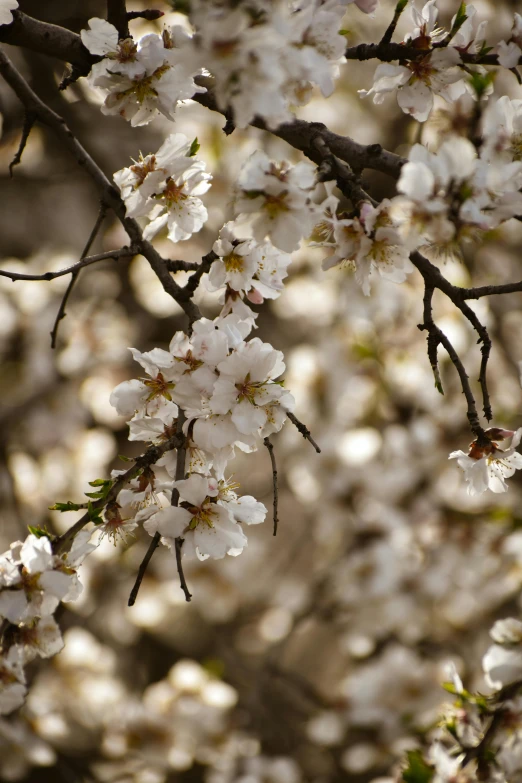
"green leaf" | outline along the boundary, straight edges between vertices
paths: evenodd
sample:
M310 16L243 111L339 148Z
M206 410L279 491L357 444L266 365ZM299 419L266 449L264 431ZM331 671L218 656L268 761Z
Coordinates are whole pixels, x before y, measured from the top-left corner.
M486 92L495 79L496 71L491 71L484 74L474 72L470 74L469 81L470 84L474 90L478 99L480 99Z
M61 512L74 511L80 510L85 508L85 504L77 504L70 501L65 502L67 503L57 503L50 507L49 506L49 510L56 510Z
M89 520L95 523L95 524L99 524L103 522L103 521L100 515L101 509L95 508L93 504L89 501L87 510L88 512Z
M135 461L131 458L121 454L117 456L119 459L125 462L131 462Z
M407 751L408 766L403 770L402 779L405 783L430 783L434 775L434 767L426 763L422 755L421 751L417 750Z
M96 479L96 480L89 482L88 482L90 486L96 487L97 486L104 486L111 483L111 481L110 480L100 479Z
M192 142L187 156L192 157L196 155L200 148L200 146L197 136Z
M45 537L50 538L52 538L51 537L48 532L41 528L42 527L37 527L29 525L28 524L28 528L29 532L39 538Z

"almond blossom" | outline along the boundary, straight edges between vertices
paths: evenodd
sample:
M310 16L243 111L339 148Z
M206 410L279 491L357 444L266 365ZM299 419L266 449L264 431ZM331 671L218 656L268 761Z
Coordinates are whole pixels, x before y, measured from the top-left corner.
M224 505L217 503L214 499L217 493L214 483L207 477L194 473L188 479L174 482L174 486L180 493L180 506L163 508L144 523L145 529L152 535L159 531L165 544L171 548L175 549L175 539L181 536L184 540L182 554L196 555L201 561L208 558L220 559L227 554L234 556L239 555L248 542L242 529Z
M268 405L276 404L286 410L292 410L294 403L292 395L284 389L282 385L274 381L284 372L285 367L282 353L273 349L271 345L263 342L257 337L239 347L218 365L219 376L209 403L210 410L213 414L230 415L231 421L241 434L250 435L261 431L269 418Z
M209 189L211 176L205 172L205 163L193 157L198 147L196 139L192 143L182 134L171 134L156 153L141 158L130 167L122 169L114 174L114 179L120 190L126 205L127 213L130 217L146 216L151 220L144 232L145 238L151 239L167 225L169 238L174 242L187 239L202 228L208 217L207 211L199 197Z
M495 644L489 648L483 658L482 663L486 681L489 686L497 690L518 681L522 681L522 623L514 618L508 618L496 622L490 632Z
M487 445L479 445L475 440L471 445L467 454L461 450L453 452L449 455L449 459L457 459L459 466L465 471L465 478L468 483L468 495L479 495L488 489L496 493L502 493L508 489L505 479L511 477L517 469L522 469L522 455L516 451L522 437L522 427L516 431L492 428L486 431L489 441ZM500 449L497 441L512 437L510 448L504 450Z
M374 83L370 90L358 90L362 98L373 95L373 103L378 104L383 103L385 94L397 90L397 101L402 110L420 122L426 122L433 107L434 95L439 95L451 104L466 92L462 69L458 67L461 63L460 53L453 46L434 50L423 57L408 61L407 65L380 64L375 71Z
M361 205L359 217L349 218L336 218L336 206L337 198L330 195L328 199L328 207L333 210L333 215L328 220L330 241L315 244L325 246L333 252L323 260L323 269L327 270L336 266L349 264L354 268L356 281L360 284L365 295L370 295L371 279L375 273L384 278L397 283L402 283L413 269L409 256L409 251L403 244L397 225L390 216L391 202L385 198L377 208L366 202Z
M256 240L261 243L268 235L274 245L284 251L291 252L297 248L301 239L309 235L317 221L319 209L312 199L316 189L316 177L315 168L307 162L301 162L292 167L286 160L278 163L270 160L263 151L257 149L244 164L238 179L238 191L234 206L237 215L253 214L252 229Z
M13 20L13 16L12 11L18 8L18 4L17 0L0 0L0 25L7 25L11 24Z
M214 291L226 287L246 297L255 304L261 304L266 298L273 299L277 298L283 289L283 281L287 275L287 268L291 262L291 256L273 246L270 242L258 243L254 239L237 240L233 223L229 222L221 229L218 240L214 243L213 250L219 257L212 265L208 278L208 289Z
M103 60L95 64L88 78L91 85L105 91L106 97L101 111L105 114L117 114L130 121L132 126L146 125L160 113L173 121L177 103L207 90L195 83L194 78L201 70L194 67L190 36L179 25L161 35L147 35L136 44L130 39L119 41L116 28L103 20L94 18L89 21L89 30L82 31L82 41L92 54L103 56Z
M90 531L81 531L74 540L71 550L62 556L53 554L51 543L48 537L30 534L24 543L20 542L12 546L10 551L1 556L0 563L1 572L8 573L7 579L3 576L4 584L0 584L0 618L4 618L13 623L27 622L36 618L52 614L60 601L73 601L81 594L82 586L78 579L76 569L82 561L96 546L89 544ZM16 566L17 574L13 575L13 566Z
M25 676L23 668L24 660L21 648L14 644L0 659L0 715L8 714L22 705L24 701L27 690Z
M503 67L511 69L517 66L522 56L522 16L515 11L511 37L507 42L502 39L497 46L498 61Z
M104 58L101 62L94 64L91 79L95 80L104 74L111 73L122 74L132 79L145 74L145 64L139 60L137 46L131 38L120 41L116 27L105 20L95 17L89 20L89 29L81 31L80 35L83 43L90 53Z

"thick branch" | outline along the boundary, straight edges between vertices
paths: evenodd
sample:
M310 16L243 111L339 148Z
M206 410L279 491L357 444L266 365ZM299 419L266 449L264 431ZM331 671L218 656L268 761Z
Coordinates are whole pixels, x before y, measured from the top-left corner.
M312 123L297 119L291 122L282 124L276 129L269 128L262 119L256 118L251 124L255 127L265 130L282 139L295 148L300 150L314 162L318 164L322 161L322 157L315 144L316 137L321 137L331 152L342 160L348 162L354 171L358 173L365 169L376 169L395 178L399 178L400 170L407 160L382 148L380 144L361 145L347 136L341 136L331 131L322 123ZM220 109L215 100L212 90L213 80L207 77L198 77L197 82L207 87L207 93L194 94L193 99L209 109L227 116L226 111Z
M113 25L118 30L119 38L124 40L130 36L128 24L128 19L125 0L107 0L107 21Z
M13 11L13 24L0 26L0 42L22 47L47 55L72 64L84 74L88 74L92 66L99 58L93 57L83 45L80 36L65 28L37 20L19 11Z

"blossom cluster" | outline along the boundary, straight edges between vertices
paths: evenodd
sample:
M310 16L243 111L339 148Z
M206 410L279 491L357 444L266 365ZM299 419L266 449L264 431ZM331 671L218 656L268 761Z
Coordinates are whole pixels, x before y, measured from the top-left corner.
M102 89L106 96L102 111L107 114L118 114L136 126L146 124L160 113L173 121L177 104L207 90L195 78L209 72L215 79L214 94L219 107L232 112L236 126L245 127L258 115L272 128L292 118L291 106L302 105L310 100L313 85L317 85L325 96L332 94L347 40L341 33L341 22L347 5L354 0L329 0L323 4L315 0L302 0L298 4L287 2L274 4L253 2L237 7L234 3L212 4L200 0L191 4L190 19L195 34L190 34L182 26L175 26L159 35L149 33L136 42L131 38L120 40L116 28L105 20L97 18L90 19L88 29L82 31L82 42L92 54L102 58L93 68L88 80L93 87ZM355 3L364 13L372 13L379 0L359 0Z
M27 691L24 666L38 656L45 658L53 656L62 649L63 643L60 630L52 615L61 601L73 601L80 595L82 587L77 575L77 569L83 560L95 547L89 543L91 532L85 531L77 535L69 552L62 555L53 553L51 539L41 532L30 534L25 541L15 541L8 551L0 555L0 624L3 628L4 636L0 661L0 715L10 713L23 703ZM7 634L13 643L6 645Z
M448 664L450 679L444 687L456 697L456 702L446 712L440 722L440 727L432 735L432 742L424 755L417 750L409 753L409 769L416 766L417 774L424 772L434 781L471 781L482 780L501 781L518 779L522 770L522 736L521 732L522 704L520 689L522 685L522 621L510 617L495 621L490 633L494 643L487 651L482 660L484 679L490 693L474 693L466 690L454 664Z
M289 411L293 409L294 399L279 379L285 368L282 353L257 338L246 340L252 325L233 313L211 321L203 318L195 322L192 336L178 331L172 339L168 351L156 348L144 354L133 349L133 356L145 370L147 378L122 382L113 392L110 401L119 414L129 418L130 439L158 444L175 433L180 411L184 411L188 478L175 481L177 457L174 451L167 452L158 462L153 474L132 501L132 490L123 490L118 499L118 506L134 505L134 514L120 513L121 520L138 516L150 534L160 532L165 543L171 546L179 536L185 539L184 552L197 555L201 559L240 553L247 543L241 524L256 524L265 520L266 508L253 497L236 495L237 484L224 476L227 464L233 458L236 447L244 451L256 450L265 438L281 429ZM178 507L171 506L172 490L177 490L181 499ZM161 481L161 469L156 477L157 468L164 469L165 475Z

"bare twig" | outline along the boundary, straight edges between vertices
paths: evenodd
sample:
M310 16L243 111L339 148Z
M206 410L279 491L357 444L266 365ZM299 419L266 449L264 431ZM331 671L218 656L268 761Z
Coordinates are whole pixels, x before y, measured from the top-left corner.
M92 264L108 259L115 259L136 256L140 251L134 247L124 247L117 250L109 251L86 257L70 267L54 272L48 272L38 275L34 275L8 271L10 270L0 270L0 276L8 278L14 282L19 281L50 281L74 272Z
M185 599L187 602L191 602L192 595L189 590L185 578L182 563L182 556L181 552L184 541L184 539L178 536L175 540L175 549L177 568L179 576L180 582L180 587L185 595Z
M62 299L51 334L51 349L55 348L60 321L66 316L66 306L70 295L79 276L81 267L77 265L71 275L71 279ZM98 234L107 212L107 206L102 200L97 218L80 258L80 262L87 257L89 251Z
M185 578L182 563L182 547L185 540L181 537L175 538L175 551L177 568L180 581L180 588L184 593L186 602L190 602L192 596L188 588ZM186 463L186 442L184 438L177 448L177 460L176 465L175 480L178 481L185 479ZM184 411L180 409L177 424L177 430L182 436L185 419ZM178 507L180 494L177 488L174 487L171 498L171 506Z
M396 28L401 15L405 8L408 0L399 0L395 8L393 17L380 42L379 45L383 46L390 43Z
M154 553L160 542L161 534L156 532L139 567L136 579L128 600L128 606L134 605L145 574L149 563ZM176 480L178 480L178 475L183 469L182 479L184 476L184 470L186 450L185 441L182 430L183 425L185 418L182 410L180 410L177 422L176 431L177 443L176 448L178 452L176 470ZM179 498L179 492L174 488L172 496L172 505L177 506ZM177 547L176 543L176 558L178 560Z
M276 536L278 528L278 477L277 468L273 444L270 441L269 437L265 437L263 442L269 453L272 467L273 491L273 535Z
M160 542L161 537L160 533L156 532L153 537L142 561L140 564L135 582L128 599L128 606L132 607L135 603L140 587L149 563L154 553Z
M126 16L128 21L131 21L135 19L142 18L149 21L154 21L164 16L164 12L159 10L151 9L139 11L127 12Z
M22 134L18 149L9 166L10 177L13 177L13 168L21 163L23 153L25 149L31 131L35 123L36 117L30 110L25 112Z
M317 453L321 453L321 449L312 437L310 432L306 426L300 421L297 418L293 413L287 411L287 415L289 419L294 425L303 437L311 443Z

